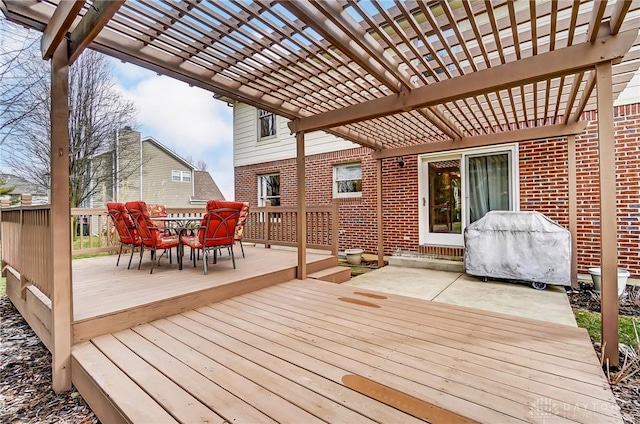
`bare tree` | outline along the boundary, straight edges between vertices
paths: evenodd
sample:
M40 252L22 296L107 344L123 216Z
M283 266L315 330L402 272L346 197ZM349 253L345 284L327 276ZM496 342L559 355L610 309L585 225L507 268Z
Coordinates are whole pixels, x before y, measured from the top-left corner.
M16 123L30 115L45 100L34 95L34 87L47 77L46 67L39 54L39 37L37 33L23 28L8 21L0 13L0 146L9 137L16 128Z
M70 139L70 187L72 208L80 206L106 185L113 185L113 170L113 160L107 160L109 153L123 147L116 145L117 131L132 122L136 113L134 104L123 99L117 90L111 67L105 56L93 51L85 51L69 70ZM27 95L33 109L12 123L6 134L6 141L12 150L6 162L22 177L45 187L50 187L50 70L48 65L39 58L36 65L45 76L33 82ZM133 174L139 171L141 165L137 154L123 155L119 151L120 161L115 171ZM123 157L126 162L130 157L130 163L122 163ZM119 175L121 179L131 175Z
M208 169L208 164L202 160L198 160L195 165L198 170L201 171L207 171Z

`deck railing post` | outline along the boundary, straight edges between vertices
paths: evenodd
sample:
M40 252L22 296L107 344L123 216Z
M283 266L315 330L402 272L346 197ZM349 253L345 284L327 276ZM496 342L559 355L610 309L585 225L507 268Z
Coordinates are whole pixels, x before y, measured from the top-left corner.
M337 256L339 247L339 203L335 199L332 203L331 216L331 229L332 245L331 252L332 250L332 255Z
M5 196L5 197L0 198L0 240L2 240L2 227L4 226L2 218L2 209L10 207L10 198ZM0 276L5 277L6 277L6 262L4 259L0 259Z
M264 233L265 241L264 239L265 248L271 248L270 242L272 229L272 218L271 205L271 201L267 200L265 203L265 235Z

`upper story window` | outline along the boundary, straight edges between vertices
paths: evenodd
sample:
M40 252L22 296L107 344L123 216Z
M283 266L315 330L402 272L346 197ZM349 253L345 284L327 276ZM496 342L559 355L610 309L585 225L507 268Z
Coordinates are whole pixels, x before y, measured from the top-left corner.
M270 112L264 110L258 109L259 140L260 140L276 136L276 115Z
M258 206L265 206L267 201L271 201L271 206L280 206L280 174L266 174L258 176Z
M191 182L191 172L189 171L172 170L172 181L177 182Z
M361 163L352 163L346 164L334 165L333 169L334 173L333 195L335 198L344 197L362 197L362 172Z

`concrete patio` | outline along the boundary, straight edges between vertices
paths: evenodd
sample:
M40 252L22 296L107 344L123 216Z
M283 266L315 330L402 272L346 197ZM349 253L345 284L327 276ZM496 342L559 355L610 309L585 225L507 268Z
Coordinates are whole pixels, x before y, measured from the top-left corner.
M564 286L549 286L543 291L533 289L530 285L493 281L483 282L478 278L459 272L453 272L392 266L387 266L353 278L344 284L377 291L468 307L572 326L577 326Z

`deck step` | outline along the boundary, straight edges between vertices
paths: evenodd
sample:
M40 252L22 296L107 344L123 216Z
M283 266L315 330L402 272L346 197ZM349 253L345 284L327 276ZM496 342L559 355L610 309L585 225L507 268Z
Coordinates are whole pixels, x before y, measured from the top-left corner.
M141 388L109 358L94 345L89 342L73 346L72 357L72 375L73 383L101 422L119 423L134 422L161 422L171 423L176 421L169 413Z
M440 259L421 257L395 256L390 256L388 262L390 266L406 267L413 268L420 268L452 272L464 272L464 267L462 261Z
M351 270L349 267L339 266L333 266L333 267L322 270L308 275L308 278L330 282L335 283L342 283L350 280L351 276Z
M316 260L312 262L307 264L307 275L314 273L319 272L332 267L337 266L338 262L337 256L327 255L326 258L320 260Z

